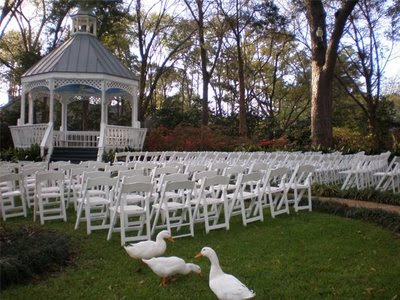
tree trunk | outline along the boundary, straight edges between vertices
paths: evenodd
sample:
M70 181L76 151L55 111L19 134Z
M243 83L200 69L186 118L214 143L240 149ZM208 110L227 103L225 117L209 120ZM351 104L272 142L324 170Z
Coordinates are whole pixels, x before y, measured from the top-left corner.
M140 67L139 87L138 104L138 121L142 122L143 120L144 122L144 112L147 110L143 107L145 100L145 92L146 84L147 64L146 62L143 58Z
M328 78L323 69L314 62L312 64L312 78L311 97L312 109L311 113L312 117L311 129L312 135L312 145L321 145L325 147L331 146L333 142L332 125L332 80Z
M327 36L326 15L322 1L306 0L304 1L307 12L307 19L310 30L312 58L312 74L311 93L312 97L311 122L311 130L312 144L315 146L321 146L325 148L331 147L333 142L332 123L332 83L337 57L337 51L342 34L348 17L359 0L348 0L342 2L342 7L335 12L335 19L332 33L328 44ZM316 35L321 32L321 36Z
M202 103L202 125L207 126L209 117L208 112L208 88L210 80L210 75L207 69L208 61L208 57L206 48L205 44L204 33L204 20L203 1L196 1L198 8L198 27L200 50L201 61L202 77L202 92L203 96Z
M242 138L247 136L247 122L246 117L247 111L245 97L245 91L244 68L244 63L243 59L241 46L240 35L235 36L237 40L238 68L239 91L239 134Z

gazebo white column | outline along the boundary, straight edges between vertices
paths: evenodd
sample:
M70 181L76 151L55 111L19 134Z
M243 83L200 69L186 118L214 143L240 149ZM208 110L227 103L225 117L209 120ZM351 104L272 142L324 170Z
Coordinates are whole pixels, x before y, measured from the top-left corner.
M107 106L106 99L106 84L104 80L102 80L101 85L101 124L106 124L107 120L106 119L106 104Z
M21 100L20 117L20 124L18 125L24 125L25 123L25 86L23 83L21 90Z
M67 99L66 99L63 97L61 97L61 126L62 130L60 131L66 132L67 130Z
M28 95L29 112L28 113L28 124L33 124L33 101L32 94L30 91L28 94Z
M133 86L132 100L132 104L131 119L131 123L133 128L140 128L140 125L138 121L138 98L137 91Z
M104 106L105 112L105 124L108 124L108 112L109 100L105 95L105 108Z
M53 79L49 79L49 88L50 92L49 109L49 123L53 123L54 121L54 81Z

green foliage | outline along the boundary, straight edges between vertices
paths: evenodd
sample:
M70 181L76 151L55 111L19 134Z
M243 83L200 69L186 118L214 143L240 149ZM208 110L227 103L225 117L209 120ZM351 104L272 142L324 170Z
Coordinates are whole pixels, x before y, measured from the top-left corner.
M358 208L350 207L346 205L335 202L331 202L323 201L313 200L313 209L317 211L324 212L348 218L357 219L373 223L379 225L392 231L400 234L400 215L394 213L390 213L383 210L375 209Z
M10 148L1 150L0 155L0 160L9 161L16 161L14 162L26 160L33 161L40 161L42 160L40 156L40 146L37 144L33 144L30 148L26 149L16 148Z
M373 202L394 205L400 205L400 195L394 193L390 191L379 191L373 188L369 188L358 190L356 188L352 188L345 190L341 190L340 186L338 185L313 184L312 191L315 196L344 198L348 199L368 201Z
M160 109L156 109L151 113L152 127L164 127L168 129L173 129L178 126L187 126L196 127L200 125L201 121L201 115L199 107L194 106L189 109L185 109L182 103L173 97L165 100L162 107Z
M334 142L335 148L342 152L349 153L356 153L360 151L365 151L366 153L383 152L374 148L374 143L372 135L366 135L356 131L350 129L344 128L337 128L333 128Z
M13 144L11 133L9 126L14 126L17 124L17 120L20 116L20 101L14 101L9 104L5 106L0 108L0 150L8 148L12 146Z
M1 248L0 257L1 289L3 290L13 284L19 284L36 276L48 272L58 266L66 265L70 262L72 251L70 241L68 238L58 233L28 226L23 226L15 230L11 230L0 225L0 234Z

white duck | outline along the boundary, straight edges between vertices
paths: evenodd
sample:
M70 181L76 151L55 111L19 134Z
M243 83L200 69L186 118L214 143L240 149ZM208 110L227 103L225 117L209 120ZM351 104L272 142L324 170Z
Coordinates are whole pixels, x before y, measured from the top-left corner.
M199 257L206 256L210 260L211 264L209 279L209 285L211 289L219 300L228 300L250 299L255 297L255 293L249 289L235 277L232 275L224 273L220 267L218 258L216 253L211 247L205 247L194 257L198 258Z
M174 275L179 274L187 275L191 272L197 273L197 274L201 275L201 269L198 265L190 263L186 263L183 259L175 256L170 257L156 257L149 259L142 259L143 262L148 265L153 272L157 275L162 278L162 285L166 286L167 278Z
M144 241L129 245L124 247L129 256L135 259L149 259L158 256L162 255L166 250L166 243L164 239L167 239L171 241L174 241L169 231L165 230L159 232L156 237L156 241Z

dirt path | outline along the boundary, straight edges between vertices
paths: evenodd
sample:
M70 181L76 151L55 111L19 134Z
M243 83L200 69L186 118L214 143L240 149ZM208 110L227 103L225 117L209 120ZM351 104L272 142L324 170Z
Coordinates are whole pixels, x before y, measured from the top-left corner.
M391 205L385 204L366 201L356 200L345 199L341 198L325 197L315 197L316 200L324 201L329 202L335 202L347 205L347 206L360 208L379 209L384 210L388 212L395 213L400 215L400 206Z

